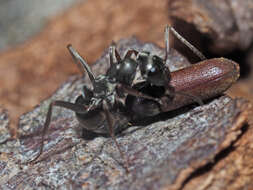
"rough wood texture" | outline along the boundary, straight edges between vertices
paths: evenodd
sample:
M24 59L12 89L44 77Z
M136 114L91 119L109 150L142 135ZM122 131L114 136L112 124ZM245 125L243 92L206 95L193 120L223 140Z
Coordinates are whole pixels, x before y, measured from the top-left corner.
M42 129L49 102L55 99L65 100L73 102L75 98L81 91L83 85L89 80L78 77L72 77L49 99L43 102L31 112L21 117L19 128L20 139L12 140L0 145L1 179L0 183L2 188L22 189L40 187L48 188L73 189L81 188L120 189L178 189L183 188L190 177L199 169L213 162L218 156L235 142L242 132L242 128L246 121L249 109L249 103L242 99L232 99L227 96L222 96L200 107L190 107L164 114L157 118L153 118L151 123L146 126L131 126L120 135L117 140L129 159L130 173L127 175L122 165L124 161L120 156L114 143L110 138L100 137L90 140L83 139L74 115L71 111L55 108L53 120L45 142L45 151L41 157L39 162L34 165L23 164L38 154L40 137L37 132ZM128 47L151 51L159 55L163 55L163 51L151 44L142 44L134 38L120 41L118 48L122 54ZM173 51L173 61L170 68L172 71L188 65L188 61L175 51ZM96 74L103 73L108 66L108 55L104 54L92 67ZM26 135L32 133L37 133L36 135Z
M215 0L210 1L206 0L170 0L169 3L170 4L169 11L170 16L174 19L175 23L178 27L183 27L177 22L183 21L194 26L189 29L193 30L188 33L197 33L192 31L194 30L200 32L207 38L209 39L208 43L204 45L214 52L219 54L223 54L227 52L230 52L235 49L239 49L244 50L248 48L252 42L253 38L253 0L229 0L225 1ZM197 41L200 40L196 38ZM188 38L191 39L192 37Z
M253 135L253 127L244 127L244 133L237 142L226 151L223 152L220 156L216 158L214 163L207 166L195 174L183 189L186 190L196 189L197 190L207 190L222 189L226 190L237 189L249 189L247 190L253 189L253 185L252 181L253 175L253 141L252 143Z
M8 126L9 124L9 120L7 110L6 110L1 107L0 108L0 144L2 144L6 142L6 140L10 138L11 136L9 132Z

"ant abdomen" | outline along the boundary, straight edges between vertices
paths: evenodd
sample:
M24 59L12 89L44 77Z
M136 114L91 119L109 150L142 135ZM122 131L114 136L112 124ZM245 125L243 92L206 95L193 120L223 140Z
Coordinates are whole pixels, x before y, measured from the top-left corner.
M127 108L131 114L132 119L134 119L134 120L157 115L162 112L160 106L160 105L157 101L135 96L129 95L128 95L125 103ZM141 82L143 83L138 83L133 87L136 89L141 92L150 96L158 99L163 96L165 95L165 87L163 86L157 86L151 85L145 82Z
M91 110L86 113L79 113L77 112L75 113L81 127L87 130L98 134L107 135L108 133L108 122L102 106L102 104ZM122 127L127 126L128 120L130 120L126 117L126 113L125 109L122 104L118 102L114 107L109 110L112 115L113 115L115 119L113 122L115 123L114 126L115 133L121 129ZM76 100L75 104L79 104L88 107L89 105L87 101L83 96L84 95L80 95Z

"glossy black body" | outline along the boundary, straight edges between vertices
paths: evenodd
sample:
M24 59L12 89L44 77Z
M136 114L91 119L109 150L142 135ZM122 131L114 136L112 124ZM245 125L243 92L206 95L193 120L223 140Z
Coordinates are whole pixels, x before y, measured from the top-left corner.
M82 128L83 128L94 133L105 135L108 135L109 131L108 130L108 122L105 114L103 108L102 104L100 105L99 105L95 108L91 110L86 113L80 113L76 112L76 116ZM113 129L114 127L114 133L118 133L119 132L125 127L126 127L130 119L124 106L121 102L118 102L114 104L114 106L109 109L110 112L113 116L114 120L114 124ZM89 107L90 103L90 98L85 97L84 98L82 94L76 99L75 104L85 105L83 106L85 107ZM84 93L87 93L88 90L84 88Z

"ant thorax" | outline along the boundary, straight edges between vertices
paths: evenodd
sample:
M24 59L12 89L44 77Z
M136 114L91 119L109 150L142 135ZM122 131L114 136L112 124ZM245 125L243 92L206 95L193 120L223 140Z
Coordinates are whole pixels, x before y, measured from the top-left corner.
M108 102L109 104L114 105L115 101L116 90L117 83L116 83L109 79L109 77L105 75L98 75L100 76L96 77L93 88L93 96L95 96L91 99L97 103L94 104L98 104L104 100Z
M139 65L136 69L135 75L132 83L132 86L138 83L146 82L145 81L145 80L142 75L140 69Z

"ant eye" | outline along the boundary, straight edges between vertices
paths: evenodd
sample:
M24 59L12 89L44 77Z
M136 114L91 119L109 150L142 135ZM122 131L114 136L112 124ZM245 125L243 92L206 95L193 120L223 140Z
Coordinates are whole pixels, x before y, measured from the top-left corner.
M142 64L141 70L142 74L142 75L144 78L148 78L148 80L149 80L155 76L155 75L159 75L159 69L155 63L154 65L152 61L151 63L146 64Z
M156 71L156 68L154 67L152 67L150 71L152 72L152 73Z
M152 76L153 75L157 72L157 68L154 66L153 66L149 69L148 74L148 76Z

